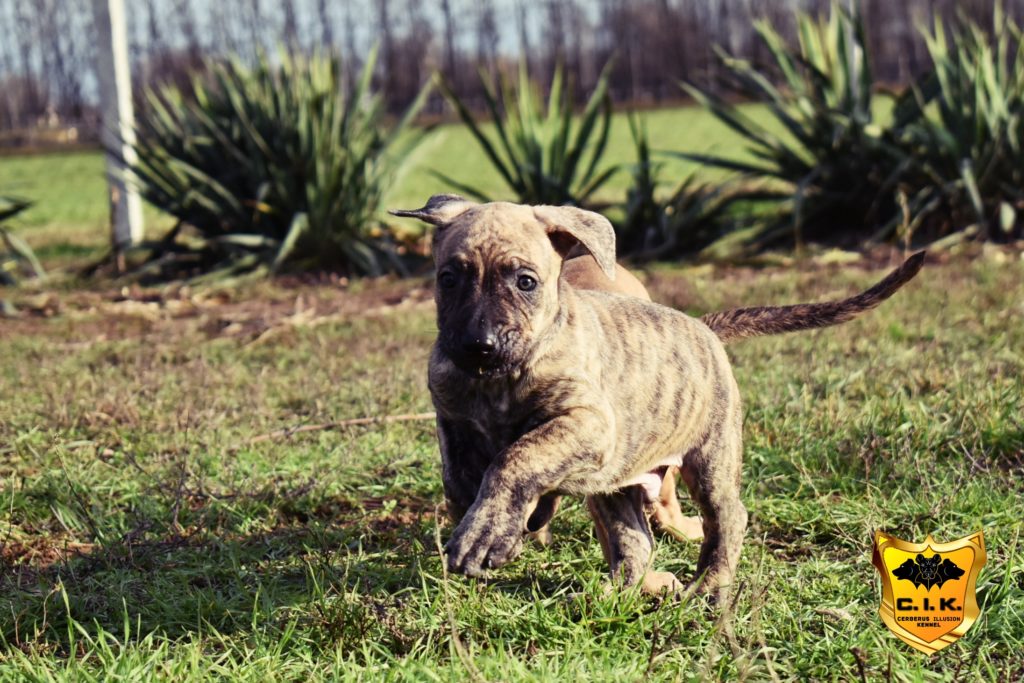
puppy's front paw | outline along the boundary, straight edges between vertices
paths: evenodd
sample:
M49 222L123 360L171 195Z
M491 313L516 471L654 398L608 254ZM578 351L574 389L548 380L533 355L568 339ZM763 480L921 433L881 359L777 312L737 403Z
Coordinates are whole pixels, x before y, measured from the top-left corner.
M494 514L481 514L477 511L471 511L456 528L445 547L449 571L476 577L486 576L487 570L500 567L512 560L521 552L524 529L516 516L504 511Z

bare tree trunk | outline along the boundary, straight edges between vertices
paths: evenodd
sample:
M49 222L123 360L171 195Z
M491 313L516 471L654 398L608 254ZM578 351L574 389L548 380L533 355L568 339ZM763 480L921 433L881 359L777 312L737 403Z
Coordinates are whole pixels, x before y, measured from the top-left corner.
M207 15L209 28L208 43L213 46L220 46L220 50L227 54L235 54L244 53L239 35L245 28L243 18L237 10L227 11L222 3L213 2L208 5ZM151 7L154 0L147 0Z
M298 24L295 5L293 0L280 0L283 16L283 22L284 44L289 51L293 53L299 51Z
M31 21L33 40L39 48L39 78L43 88L42 93L44 100L41 104L48 115L53 109L53 100L54 90L52 86L54 82L54 56L49 44L47 22L49 14L46 0L33 0L32 4L33 10Z
M359 52L357 46L355 20L353 13L352 2L347 2L344 17L344 44L345 48L344 71L344 76L347 83L347 87L351 87L354 78L359 68Z
M191 0L175 0L174 15L176 18L180 33L184 37L187 48L190 53L197 55L201 50L201 43L199 38L195 16L192 5Z
M263 32L265 28L264 16L263 14L261 0L249 0L248 14L249 42L253 53L257 54L263 51L265 47L263 40Z
M497 28L493 0L478 0L478 8L476 34L477 58L478 67L487 70L492 76L496 78L498 45L500 38Z
M333 45L334 40L332 26L332 22L327 10L327 0L317 0L316 7L317 15L320 25L320 37L321 45L327 48Z
M0 123L0 127L7 128L13 128L19 126L20 114L20 94L15 87L18 75L15 41L11 40L0 41L0 70L2 70L2 80L7 86L0 89L4 94L4 113ZM4 4L4 14L0 15L0 30L5 35L14 35L15 15L11 6Z
M57 79L57 87L56 108L62 118L76 120L80 119L82 112L81 79L87 66L80 60L76 40L82 33L76 29L74 12L78 4L77 0L67 0L53 4L51 11L50 27L54 35L52 44L55 55L55 75Z
M526 0L517 0L516 5L516 18L517 30L519 41L519 52L520 58L525 64L529 72L530 64L531 48L527 23L527 11Z
M456 89L458 89L459 81L456 66L455 52L456 48L456 29L452 12L451 0L440 0L440 5L444 23L445 47L445 55L444 74Z
M150 55L161 52L163 48L163 33L160 28L159 21L159 13L156 4L157 0L146 0L147 24L147 53Z
M394 91L395 81L397 76L392 19L390 8L390 0L376 0L377 18L377 30L381 38L381 50L383 69L383 90L386 98ZM388 103L389 109L395 103L389 99Z
M665 74L676 80L682 80L686 79L688 72L685 52L682 48L683 38L680 34L680 24L679 17L671 6L669 0L657 0L657 34L652 41L664 59L669 63L665 65Z
M541 78L549 78L556 65L564 65L566 60L565 39L566 28L565 23L564 4L559 0L548 0L545 5L545 30L544 34L545 52L545 62L543 75L537 75Z
M576 0L563 0L563 12L566 18L565 23L568 27L565 34L565 57L567 73L576 84L581 84L583 80L582 55L582 36L584 32L582 13ZM576 96L581 98L584 94L583 88L576 88Z
M561 62L583 92L611 54L618 55L611 74L612 94L618 100L675 97L680 78L714 90L719 64L711 49L717 44L757 65L772 61L752 25L757 17L772 23L788 41L795 38L795 11L824 16L832 10L829 0L427 0L345 0L340 6L330 0L127 0L131 15L132 61L139 84L170 75L179 82L203 53L240 54L244 59L284 43L295 49L338 44L345 55L346 80L365 55L369 44L381 44L380 80L392 107L403 105L436 62L455 88L472 102L478 92L474 69L479 65L495 73L507 57L524 59L534 76L548 79L555 64ZM49 109L66 118L88 109L94 47L89 0L0 0L0 126L24 126L37 122ZM949 24L960 12L992 31L993 0L838 0L839 6L863 11L875 77L882 83L902 84L933 66L915 23L937 18ZM1002 0L1008 16L1023 19L1024 0Z

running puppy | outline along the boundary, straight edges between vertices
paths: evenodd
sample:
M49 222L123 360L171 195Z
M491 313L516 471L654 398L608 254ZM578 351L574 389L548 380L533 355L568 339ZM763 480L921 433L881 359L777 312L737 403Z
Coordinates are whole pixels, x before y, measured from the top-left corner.
M702 515L703 539L695 576L701 590L712 591L733 583L748 516L739 496L742 452L740 395L722 343L739 338L841 324L884 301L919 271L925 254L917 253L872 289L840 302L724 311L698 319L634 296L573 286L563 274L563 261L578 248L590 253L608 280L616 279L615 238L611 224L598 214L571 207L476 204L454 195L435 195L422 209L392 213L421 219L437 226L434 246L438 335L429 364L429 386L436 409L445 496L456 527L445 548L450 570L477 577L512 560L521 550L524 534L542 529L553 516L559 494L586 495L613 579L654 592L683 588L672 573L648 571L653 543L644 506L658 498L667 468L677 467Z

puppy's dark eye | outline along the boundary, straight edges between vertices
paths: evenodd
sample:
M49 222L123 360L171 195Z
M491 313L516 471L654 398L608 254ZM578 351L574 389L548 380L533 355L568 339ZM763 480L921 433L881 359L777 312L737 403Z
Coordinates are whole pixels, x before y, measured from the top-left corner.
M517 280L517 287L523 291L531 291L535 289L537 285L537 280L530 275L520 274Z
M444 289L451 289L457 285L458 279L454 272L448 271L443 271L438 275L437 280L440 287Z

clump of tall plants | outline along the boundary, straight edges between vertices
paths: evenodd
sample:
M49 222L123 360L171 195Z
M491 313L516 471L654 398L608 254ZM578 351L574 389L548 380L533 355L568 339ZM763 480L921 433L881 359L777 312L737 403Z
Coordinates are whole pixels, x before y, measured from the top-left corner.
M239 270L265 264L272 269L328 269L356 274L376 274L396 264L376 215L383 191L396 161L419 137L404 133L421 105L425 91L397 124L387 125L383 100L373 89L374 52L351 88L346 88L340 63L331 57L282 54L274 59L262 55L252 67L238 61L208 62L186 88L167 86L149 93L135 144L138 160L130 170L146 200L175 217L179 223L163 241L154 245L157 258L193 264L201 270L225 265Z
M907 149L915 163L915 174L909 181L908 203L913 216L912 227L939 235L965 228L982 239L1010 239L1024 237L1024 42L1021 30L997 2L993 12L993 24L989 32L965 18L949 37L940 20L924 33L933 67L906 95L897 110L897 120L907 123L902 134Z
M723 234L731 223L729 209L732 199L728 185L697 181L696 173L690 174L680 182L670 194L663 196L659 190L666 182L664 175L664 162L655 159L652 153L645 123L639 115L631 114L627 118L634 147L636 159L631 169L632 183L627 192L622 219L615 224L618 253L640 260L665 259L696 251Z
M748 233L748 248L757 249L784 238L799 244L804 239L867 243L890 239L928 241L954 232L983 239L1012 239L1024 236L1024 43L1021 30L996 2L990 31L961 18L948 34L940 20L923 30L933 67L886 108L874 86L861 17L834 4L828 20L797 13L798 41L790 47L768 23L757 24L758 32L771 57L770 68L762 70L720 52L734 90L746 98L765 103L771 116L768 124L757 123L732 104L686 85L688 91L721 121L740 134L746 146L746 158L688 154L683 156L717 167L740 172L744 179L766 182L781 195L777 218Z
M790 47L780 33L765 21L758 22L756 30L771 59L769 69L760 70L746 61L718 52L726 68L728 85L743 98L765 103L771 116L764 125L747 116L734 104L689 85L683 87L718 119L740 134L745 146L746 158L691 154L681 155L708 165L740 172L747 180L768 181L781 200L775 221L764 221L761 229L751 232L750 243L758 248L784 236L799 244L803 239L854 236L861 239L875 234L880 226L893 231L901 218L898 197L900 181L913 162L891 128L876 118L872 76L861 16L834 5L828 19L819 19L805 13L797 13L797 44Z
M580 116L575 116L573 87L567 81L564 68L560 66L555 69L546 103L541 95L539 85L530 79L526 63L521 61L517 81L501 76L496 80L481 72L484 99L489 120L487 124L478 121L465 103L443 78L439 78L441 90L508 187L511 196L521 203L583 206L618 169L613 166L602 167L601 163L609 136L612 109L608 88L608 70L603 71ZM437 174L443 180L462 193L484 201L493 199L474 186ZM487 130L488 125L493 126L493 133Z

